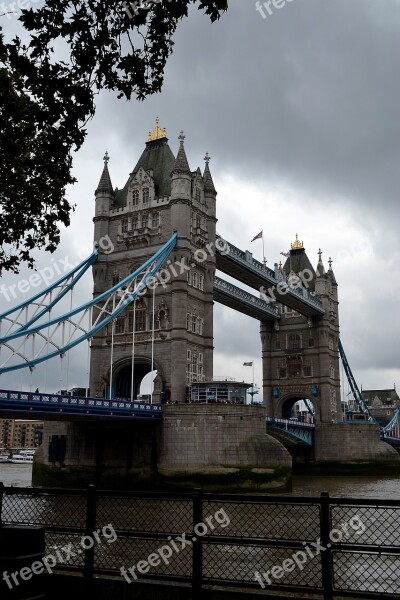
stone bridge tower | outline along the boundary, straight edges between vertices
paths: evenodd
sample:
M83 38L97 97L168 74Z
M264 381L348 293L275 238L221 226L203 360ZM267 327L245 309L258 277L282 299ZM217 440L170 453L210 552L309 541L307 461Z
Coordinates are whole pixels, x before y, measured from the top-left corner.
M213 285L215 266L216 193L209 167L209 157L206 153L204 171L190 171L185 151L183 131L179 137L180 144L176 158L168 145L165 129L161 129L157 118L155 130L150 133L144 150L122 189L112 187L106 153L104 168L95 195L94 239L100 244L100 256L93 268L95 297L125 277L149 258L177 231L178 242L162 272L155 292L154 329L154 369L158 371L154 383L153 401L185 402L187 383L212 377L213 353ZM135 326L135 343L133 363L133 392L136 399L143 377L151 371L153 307L152 292L148 292L124 311L114 324L112 396L123 398L131 398L132 364L132 339ZM108 395L110 386L111 325L94 337L91 349L90 394L100 396Z
M283 305L279 304L281 320L275 324L261 323L261 334L263 358L263 376L264 396L270 416L289 418L294 404L301 399L309 400L315 408L315 419L317 423L331 423L341 419L339 354L338 350L339 330L338 303L338 287L332 268L332 261L329 259L329 270L325 270L320 250L316 271L307 256L302 242L297 239L291 246L290 252L284 265L275 265L278 277L300 292L302 287L306 287L311 294L319 296L325 311L324 315L316 317L306 317Z

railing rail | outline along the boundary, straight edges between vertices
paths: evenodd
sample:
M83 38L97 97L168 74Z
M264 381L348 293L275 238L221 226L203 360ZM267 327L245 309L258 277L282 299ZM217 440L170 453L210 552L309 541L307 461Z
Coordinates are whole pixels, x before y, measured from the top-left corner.
M189 584L197 591L208 585L218 585L226 588L259 589L274 591L316 594L327 600L348 596L365 600L376 598L398 598L400 593L398 574L400 562L400 500L331 498L325 492L319 497L296 497L220 494L212 494L196 490L191 493L176 493L100 491L91 486L86 490L5 487L0 483L0 505L2 524L39 525L45 527L48 555L54 555L56 547L59 560L64 549L70 548L68 559L58 561L52 570L81 572L90 580L96 575L106 574L132 580L178 581Z

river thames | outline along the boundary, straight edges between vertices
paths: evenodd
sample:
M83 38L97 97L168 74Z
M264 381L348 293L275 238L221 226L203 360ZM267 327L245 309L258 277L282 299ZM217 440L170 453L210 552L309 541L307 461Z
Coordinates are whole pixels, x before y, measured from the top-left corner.
M371 498L384 499L400 498L400 476L387 477L343 476L332 476L328 477L318 476L295 476L293 479L293 493L282 495L308 496L318 496L322 491L327 492L333 497ZM0 464L0 482L7 486L31 487L32 465L6 464Z

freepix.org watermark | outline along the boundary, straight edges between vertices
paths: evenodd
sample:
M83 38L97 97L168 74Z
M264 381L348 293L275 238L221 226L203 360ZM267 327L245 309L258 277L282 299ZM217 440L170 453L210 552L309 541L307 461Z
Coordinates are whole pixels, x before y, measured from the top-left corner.
M330 543L325 546L321 546L321 539L319 538L314 542L303 542L304 550L300 550L293 553L290 558L284 559L280 565L275 565L265 572L261 573L257 571L254 574L254 579L258 582L262 589L265 589L266 585L272 585L275 580L283 579L285 575L292 572L296 569L303 570L306 563L312 560L331 547L331 543L339 543L350 537L352 533L356 535L361 535L367 529L359 516L355 515L348 522L340 524L340 528L332 529L329 534Z
M8 303L17 299L19 294L25 294L29 292L34 288L41 286L47 287L55 278L64 275L78 265L81 261L79 260L72 264L68 256L59 260L51 259L51 264L44 267L33 273L26 279L20 279L17 284L8 285L2 284L0 287L0 294ZM114 252L114 245L107 234L94 244L99 247L105 255Z
M109 545L117 540L117 535L114 528L111 524L107 524L102 528L95 531L90 535L82 536L79 544L75 545L70 543L60 548L55 549L54 554L48 554L40 560L34 561L29 568L26 566L14 572L3 571L2 578L5 582L10 590L17 586L22 582L28 581L35 575L40 575L47 571L50 575L58 564L63 564L80 555L86 550L91 549L96 543L100 545L103 538Z
M212 531L218 527L224 528L230 525L230 519L222 507L213 514L205 518L203 522L198 523L194 528L194 537L189 537L184 533L174 538L168 537L168 542L149 555L146 560L140 560L134 565L128 568L121 566L120 573L127 583L131 583L139 578L138 574L144 574L148 573L151 567L156 567L163 563L168 566L174 554L178 554L182 551L191 546L196 539L207 535L208 531Z
M275 11L281 9L285 7L287 3L291 3L295 0L267 0L262 3L258 0L255 4L256 11L261 15L263 19L266 19L268 15L270 16L274 15Z

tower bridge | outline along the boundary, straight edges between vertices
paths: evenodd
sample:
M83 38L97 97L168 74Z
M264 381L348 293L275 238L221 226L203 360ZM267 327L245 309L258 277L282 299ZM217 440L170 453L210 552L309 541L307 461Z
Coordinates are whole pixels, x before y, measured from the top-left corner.
M2 314L0 374L26 367L32 369L52 357L63 356L84 341L88 344L90 364L89 396L83 399L47 393L0 391L0 414L35 414L46 420L44 442L38 451L33 475L38 483L98 481L103 485L192 485L200 482L221 489L286 487L293 462L283 439L290 433L308 445L308 459L317 463L397 462L399 454L379 438L379 427L372 423L343 423L340 394L338 288L331 261L326 271L321 252L315 270L297 234L284 265L275 263L273 270L216 234L217 194L206 153L204 168L190 169L185 150L185 136L181 131L177 156L171 152L165 130L157 124L121 190L112 186L108 153L95 194L94 240L109 239L114 252L107 252L100 246L81 266L30 300ZM213 380L213 308L215 301L260 321L264 406L191 402L190 388ZM93 299L56 317L57 305L90 266L93 273ZM288 421L297 401L304 400L313 414L313 426ZM147 374L156 373L149 403L140 402L137 398L141 383ZM216 275L217 270L257 291L254 295ZM390 437L398 421L385 434Z

